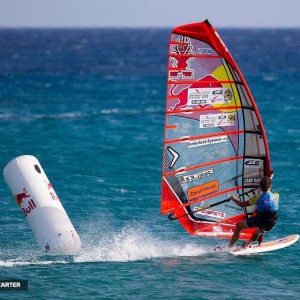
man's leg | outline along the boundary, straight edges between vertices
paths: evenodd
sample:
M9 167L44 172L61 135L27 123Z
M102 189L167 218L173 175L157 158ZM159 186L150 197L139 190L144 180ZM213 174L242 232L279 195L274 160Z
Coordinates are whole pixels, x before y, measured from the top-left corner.
M244 220L236 224L236 226L233 234L229 243L229 247L233 247L238 239L239 239L240 233L243 229L248 228L246 221L247 220Z
M253 233L249 240L243 244L243 248L247 248L252 242L257 240L261 235L262 234L265 232L261 230L262 229L256 228L256 229Z
M261 235L260 234L257 240L257 241L259 245L263 242L264 236L263 232Z

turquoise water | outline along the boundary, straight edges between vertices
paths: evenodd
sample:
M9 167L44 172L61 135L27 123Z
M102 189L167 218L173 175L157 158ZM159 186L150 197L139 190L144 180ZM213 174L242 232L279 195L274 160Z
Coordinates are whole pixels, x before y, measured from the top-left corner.
M155 29L147 30L0 30L0 163L2 170L9 161L18 155L31 154L38 158L82 240L82 251L76 256L45 256L38 247L30 229L3 180L0 181L1 204L0 279L28 279L29 291L0 291L0 299L132 299L252 299L256 297L275 299L298 299L300 294L299 243L279 251L248 257L234 257L226 253L215 253L210 250L219 241L188 235L176 221L171 222L159 212L162 143L165 100L168 30ZM272 186L281 194L280 217L277 225L265 238L271 239L299 232L298 219L300 189L297 179L299 175L300 132L298 120L300 114L299 99L299 53L300 39L299 30L221 30L219 32L239 65L255 98L265 125L275 174Z

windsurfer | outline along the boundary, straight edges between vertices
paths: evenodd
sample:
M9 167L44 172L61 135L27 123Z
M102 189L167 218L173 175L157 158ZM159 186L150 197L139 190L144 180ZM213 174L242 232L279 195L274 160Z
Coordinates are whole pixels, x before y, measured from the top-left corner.
M239 200L236 196L232 195L228 198L235 202L238 206L243 207L250 206L256 204L256 211L255 215L240 222L236 224L235 230L229 243L230 248L234 246L239 237L242 230L248 228L256 228L249 240L243 244L243 248L247 247L254 241L258 240L262 236L265 231L270 231L277 222L278 215L277 211L278 211L279 194L274 192L273 194L270 190L271 188L271 179L266 176L261 179L260 184L260 188L262 192L259 196L255 196L244 202Z

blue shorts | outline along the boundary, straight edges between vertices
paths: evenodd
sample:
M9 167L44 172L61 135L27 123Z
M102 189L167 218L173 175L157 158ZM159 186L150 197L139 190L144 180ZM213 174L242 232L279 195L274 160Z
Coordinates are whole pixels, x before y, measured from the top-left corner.
M250 228L254 227L258 227L261 231L269 231L273 228L276 223L278 218L278 214L277 211L266 211L262 212L257 212L256 215L247 219L246 220L247 226Z

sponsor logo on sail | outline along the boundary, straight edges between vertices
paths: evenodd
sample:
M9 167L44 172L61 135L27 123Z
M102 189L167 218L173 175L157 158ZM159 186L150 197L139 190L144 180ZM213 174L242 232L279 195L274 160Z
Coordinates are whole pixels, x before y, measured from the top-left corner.
M244 178L244 184L246 184L259 183L261 179L260 177L252 177L250 178Z
M214 180L203 184L192 187L187 190L188 198L189 200L193 200L193 199L213 193L218 191L218 180Z
M194 210L196 211L195 214L205 216L213 217L219 219L224 219L226 217L226 213L219 211L217 211L209 209L205 209L198 212L197 213L197 209L201 209L201 207L195 207Z
M236 113L234 112L229 112L227 113L220 113L212 114L200 115L200 128L215 127L219 127L232 126L236 124Z
M212 168L193 174L182 176L180 179L181 182L188 182L196 180L209 176L213 174L215 170L214 168Z
M200 46L197 50L197 54L206 55L212 55L213 53L213 52L212 48L200 48Z
M244 163L246 167L253 168L260 168L261 164L261 160L255 159L245 159L245 162Z
M219 137L214 137L201 139L195 140L189 142L188 148L200 146L205 146L207 145L220 143L227 142L228 138L227 136L217 136Z
M215 104L224 104L229 102L232 98L232 93L230 89L228 88L221 88L223 87L215 88L209 88L204 87L202 88L189 88L187 97L188 95L187 104L190 106L194 105L205 106L209 106Z

